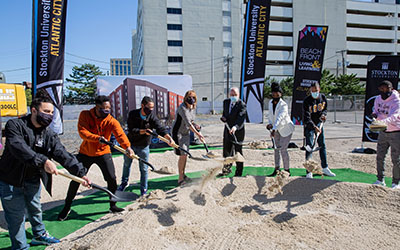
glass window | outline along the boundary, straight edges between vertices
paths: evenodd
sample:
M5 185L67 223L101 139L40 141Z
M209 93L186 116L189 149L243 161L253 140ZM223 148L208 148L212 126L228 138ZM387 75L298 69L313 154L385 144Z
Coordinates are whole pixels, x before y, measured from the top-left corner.
M230 17L231 16L231 12L229 11L223 11L223 16L229 16Z
M170 14L182 14L182 9L178 8L167 8L167 13Z
M231 27L227 26L224 26L223 29L224 32L231 32Z
M168 75L183 75L183 72L168 72Z
M168 46L176 46L181 47L183 44L184 43L180 40L168 40Z
M168 57L168 62L183 62L183 57Z
M182 25L180 24L167 24L167 29L170 30L182 30Z
M232 43L230 42L223 42L223 47L231 48L232 47Z

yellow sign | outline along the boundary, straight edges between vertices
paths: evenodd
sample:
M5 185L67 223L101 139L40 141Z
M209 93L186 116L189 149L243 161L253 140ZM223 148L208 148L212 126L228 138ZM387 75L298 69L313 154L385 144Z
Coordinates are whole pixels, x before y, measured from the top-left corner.
M0 108L2 117L7 116L22 116L27 114L27 105L25 91L23 85L15 84L8 84L2 83L4 84L0 84Z

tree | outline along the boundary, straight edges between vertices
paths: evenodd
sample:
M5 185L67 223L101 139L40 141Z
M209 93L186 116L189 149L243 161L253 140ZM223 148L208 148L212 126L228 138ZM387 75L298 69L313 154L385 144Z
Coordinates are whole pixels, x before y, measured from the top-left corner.
M330 71L326 69L325 69L322 71L320 83L321 93L328 94L330 94L333 87L333 85L335 81L335 75L330 73Z
M30 88L26 88L25 91L27 106L29 107L31 105L32 99L32 89Z
M76 103L84 104L88 104L93 103L96 95L96 80L97 76L104 75L96 65L90 64L84 64L80 67L74 66L72 70L72 74L68 75L71 77L66 79L66 81L72 83L72 86L67 86L67 88L70 92L69 101L72 101Z
M365 92L365 87L356 76L358 75L354 74L349 74L351 75L345 74L343 76L343 74L336 78L334 87L332 88L331 93L334 95L357 95L364 94Z
M294 78L292 77L288 77L281 80L280 82L276 79L269 76L265 78L264 87L264 98L272 99L271 92L271 84L274 82L279 82L280 85L283 91L282 96L292 96L294 82Z

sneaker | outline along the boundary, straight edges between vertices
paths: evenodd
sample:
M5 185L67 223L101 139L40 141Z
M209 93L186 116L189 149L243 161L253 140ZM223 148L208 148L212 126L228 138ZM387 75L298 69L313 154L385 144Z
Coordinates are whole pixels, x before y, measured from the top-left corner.
M273 172L269 175L267 176L269 177L273 177L277 175L277 172L281 169L279 168L275 168Z
M377 185L384 186L385 188L386 185L384 181L377 180L377 181L372 184Z
M71 207L66 205L65 204L63 210L59 213L58 218L59 221L63 221L66 220L71 210Z
M128 183L126 182L122 182L118 188L117 187L117 191L124 191L128 185Z
M285 170L287 169L285 169L283 170L289 173L289 176L291 176L291 174L290 169Z
M393 183L392 185L392 189L400 189L400 184L397 184Z
M109 212L114 213L118 213L124 211L124 210L125 209L121 208L118 207L114 205L110 207Z
M307 172L306 178L312 179L313 177L313 175L310 171L308 174Z
M323 174L327 176L334 177L337 175L332 172L331 171L328 167L322 169Z
M30 244L31 246L42 245L49 245L57 243L61 242L60 241L60 240L52 236L46 231L43 235L36 237L33 238Z

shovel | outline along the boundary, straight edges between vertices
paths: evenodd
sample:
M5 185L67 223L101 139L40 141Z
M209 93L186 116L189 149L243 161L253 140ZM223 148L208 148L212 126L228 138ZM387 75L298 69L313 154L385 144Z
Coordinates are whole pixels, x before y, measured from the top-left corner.
M231 134L231 135L233 139L233 141L231 141L232 143L237 145L244 146L248 144L246 143L242 143L238 142L236 137L235 134ZM225 125L229 132L231 129L227 123L225 123Z
M184 149L175 143L172 143L171 146L176 149L180 150L186 153L189 157L191 159L199 161L207 161L207 159L192 156L192 155L189 151ZM162 141L168 144L169 144L169 140L162 136L158 135L152 131L151 130L147 130L147 132L156 137Z
M169 173L164 172L166 171L157 170L148 162L142 159L138 156L134 154L133 156L130 156L127 152L126 150L119 146L112 143L111 142L104 139L100 139L102 140L99 142L106 144L120 152L132 159L135 159L149 166L151 171L160 174L171 174Z
M204 157L211 158L215 158L216 156L213 152L209 151L209 149L205 141L206 140L202 140L202 142L204 146L206 151L206 155L204 155Z
M277 147L275 141L274 136L272 136L272 132L269 128L268 130L270 131L271 137L270 135L273 146L274 151L275 149L279 149L281 147Z
M307 152L314 152L320 149L321 148L317 146L317 142L318 138L321 133L321 131L319 134L318 132L315 138L314 137L313 147L309 146L311 145L306 145L305 148ZM319 127L319 128L322 132L322 129L324 123L322 121L321 124Z
M110 197L112 202L126 202L133 201L139 198L139 195L136 194L132 192L128 192L116 191L115 194L113 193L109 190L94 183L91 183L90 186L99 190L106 192ZM86 181L85 180L76 176L72 175L64 170L60 169L62 170L57 170L58 174L81 184L82 184Z

